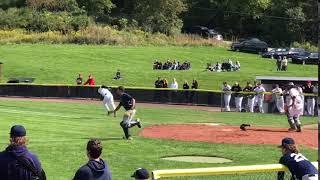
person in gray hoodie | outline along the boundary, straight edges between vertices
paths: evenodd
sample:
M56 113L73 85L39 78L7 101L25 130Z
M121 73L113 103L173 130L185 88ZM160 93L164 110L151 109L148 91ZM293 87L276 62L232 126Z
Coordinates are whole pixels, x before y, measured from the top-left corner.
M74 180L112 180L112 176L110 170L108 166L103 160L101 157L102 149L102 145L100 140L96 139L92 139L88 141L87 146L87 155L89 159L89 161L79 169L78 170L75 175L73 179Z

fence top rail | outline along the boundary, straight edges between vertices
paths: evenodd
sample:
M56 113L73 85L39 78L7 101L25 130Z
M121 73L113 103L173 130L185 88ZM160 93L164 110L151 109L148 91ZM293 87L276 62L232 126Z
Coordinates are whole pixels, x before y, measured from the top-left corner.
M266 165L262 165L240 166L221 167L205 168L183 169L160 170L156 170L152 171L152 175L153 179L158 179L166 177L188 176L199 176L220 175L234 174L243 173L250 173L269 172L288 171L287 167L281 164L264 164ZM318 163L316 162L312 162L312 163L318 170Z
M94 88L98 88L102 86L100 85L96 85L92 86L88 85L84 85L64 84L40 84L20 83L0 83L0 86L46 86L51 87L55 86L60 87L79 87ZM172 91L190 91L205 92L220 93L224 93L223 91L219 90L199 89L180 89L164 88L144 87L137 87L131 86L129 87L125 87L126 89L147 90L153 90ZM254 92L246 92L242 91L238 92L232 91L228 91L228 93L234 94L232 93L245 94L252 94L254 95L258 93ZM301 95L308 96L318 96L317 94L305 93L304 93ZM259 93L262 94L274 94L271 92L262 92L264 93ZM112 88L116 88L119 86L108 86L108 87Z

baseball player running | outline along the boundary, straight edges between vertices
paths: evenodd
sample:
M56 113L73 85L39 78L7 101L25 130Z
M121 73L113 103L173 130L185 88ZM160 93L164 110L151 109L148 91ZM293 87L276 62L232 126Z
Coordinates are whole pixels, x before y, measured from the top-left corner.
M115 109L114 99L112 94L106 86L102 85L98 90L98 93L102 95L103 97L103 103L106 110L108 114L108 115L114 111ZM114 115L115 116L116 116L115 112Z
M128 94L124 92L125 90L123 86L119 86L116 91L117 95L121 96L120 97L120 102L119 104L114 111L115 114L118 111L122 105L125 110L125 114L124 112L123 120L120 122L120 126L121 126L124 132L125 136L124 138L128 140L132 140L132 138L129 132L129 128L131 128L135 126L136 125L140 128L141 128L141 124L139 119L133 120L134 117L136 112L135 107L135 99Z
M283 94L283 92L281 88L280 88L278 84L276 84L274 89L272 91L273 95L274 93L276 97L276 106L278 110L280 113L284 113L284 100L282 92Z
M264 113L263 106L264 94L262 93L266 92L265 88L261 85L261 83L256 84L258 85L254 90L254 91L256 94L255 96L256 102L259 108L259 112L262 113Z
M289 131L294 131L301 132L301 123L299 118L303 113L303 106L304 104L299 91L298 87L294 86L293 82L289 83L288 92L288 96L287 94L286 101L288 122L290 126Z
M230 107L229 105L231 97L231 86L226 83L228 82L223 82L222 91L224 95L224 101L225 107L225 111L230 111Z
M281 148L283 156L280 158L279 163L283 164L283 165L287 166L292 175L291 179L306 180L318 180L318 171L312 163L298 151L298 149L295 144L294 140L291 138L286 138L282 139L281 145L277 147ZM281 171L283 172L278 172L278 180L284 180L284 176L285 172Z

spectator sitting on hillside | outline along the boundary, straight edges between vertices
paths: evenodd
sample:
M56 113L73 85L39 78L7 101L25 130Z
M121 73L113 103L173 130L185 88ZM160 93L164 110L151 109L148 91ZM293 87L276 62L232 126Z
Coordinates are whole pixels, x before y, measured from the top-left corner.
M78 170L75 175L73 179L74 180L112 180L112 176L110 170L108 166L103 160L100 156L103 148L100 140L94 139L88 141L86 149L87 150L87 154L89 161Z
M241 66L239 61L236 61L236 64L234 66L234 70L236 71L240 70L240 68Z
M84 85L88 85L93 86L95 85L95 82L93 77L92 74L89 74L88 79L84 84Z
M135 180L149 180L149 173L146 169L142 168L138 168L140 169L137 169L131 177L135 178Z
M79 74L77 79L76 80L76 84L78 85L82 85L83 81L82 74Z
M188 70L192 67L191 66L190 62L186 60L187 61L183 61L185 62L181 64L179 61L173 60L175 61L168 60L162 64L160 61L155 60L153 64L153 69L156 70Z
M121 78L121 73L119 69L118 69L114 78L116 80L122 79Z

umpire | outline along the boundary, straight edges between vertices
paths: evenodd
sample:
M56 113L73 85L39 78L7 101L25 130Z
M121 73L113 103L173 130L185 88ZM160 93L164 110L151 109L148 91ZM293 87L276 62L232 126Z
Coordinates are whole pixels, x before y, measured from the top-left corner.
M140 128L141 128L141 124L139 120L140 119L133 120L134 117L136 112L135 107L135 99L128 94L124 92L125 90L123 86L119 86L116 91L117 95L121 96L120 97L120 102L116 109L115 108L114 113L119 110L121 106L123 106L126 112L124 114L123 119L120 123L120 127L121 126L123 130L125 135L124 139L131 140L132 140L132 138L129 132L129 128L131 128L135 126L136 125Z

